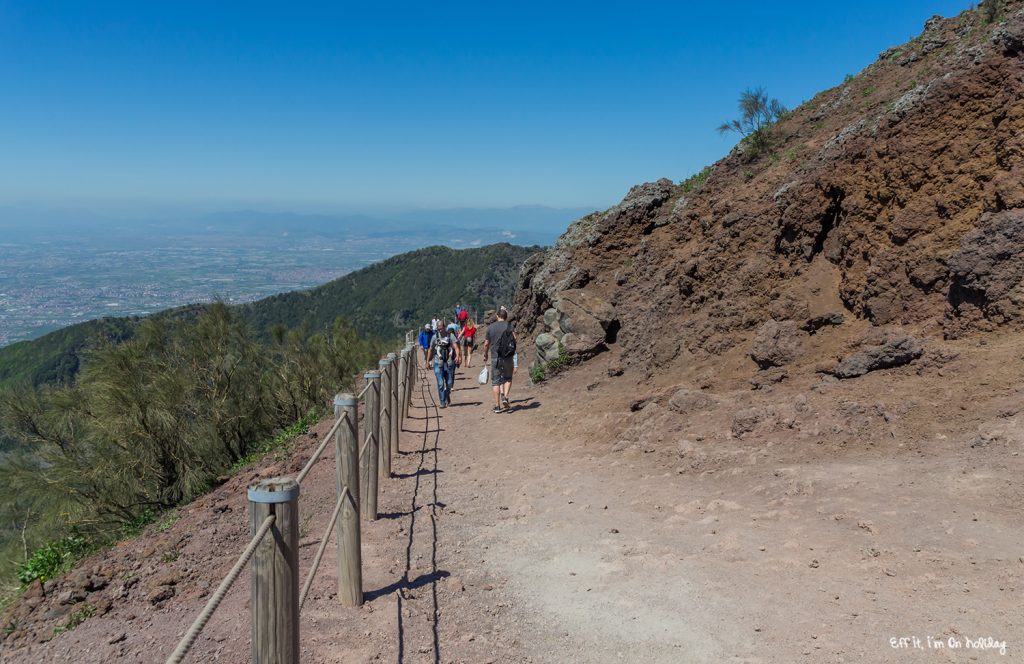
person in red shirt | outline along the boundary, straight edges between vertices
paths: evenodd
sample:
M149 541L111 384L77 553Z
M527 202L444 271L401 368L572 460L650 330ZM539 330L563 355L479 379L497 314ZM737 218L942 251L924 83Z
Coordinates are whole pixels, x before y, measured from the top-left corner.
M465 361L465 365L468 369L472 367L472 354L475 347L475 336L477 329L474 322L467 319L463 325L459 335L459 341L463 349L462 356Z

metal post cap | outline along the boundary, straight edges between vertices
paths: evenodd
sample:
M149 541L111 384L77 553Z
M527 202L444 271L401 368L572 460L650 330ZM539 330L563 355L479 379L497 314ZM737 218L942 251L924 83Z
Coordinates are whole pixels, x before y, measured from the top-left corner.
M392 363L393 359L394 358L384 358L379 361L379 366L380 368L384 368L388 366Z
M394 360L397 356L397 354L393 352L391 352L386 356L390 359Z
M381 378L381 372L374 370L370 370L364 373L364 379L370 380L377 379Z
M275 504L289 502L299 497L300 486L294 479L285 477L278 477L259 481L255 484L248 487L247 495L250 502L268 504Z
M336 394L333 402L335 406L351 406L356 405L357 401L355 397L351 394L347 393Z

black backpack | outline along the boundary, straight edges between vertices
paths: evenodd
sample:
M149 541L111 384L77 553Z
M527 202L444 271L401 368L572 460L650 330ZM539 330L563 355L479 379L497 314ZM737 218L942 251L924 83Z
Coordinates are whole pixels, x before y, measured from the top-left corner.
M497 342L496 351L497 357L505 359L512 358L515 354L517 349L516 342L511 325L509 325L502 333Z

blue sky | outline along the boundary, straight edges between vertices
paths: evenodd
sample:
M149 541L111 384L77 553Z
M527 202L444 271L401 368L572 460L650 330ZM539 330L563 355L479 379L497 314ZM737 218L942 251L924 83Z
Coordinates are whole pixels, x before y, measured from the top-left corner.
M35 205L251 207L306 210L539 205L604 207L620 199L630 185L664 176L678 181L725 154L736 138L716 134L716 125L735 116L736 97L743 88L760 85L791 107L871 63L880 51L915 36L931 14L954 15L971 3L940 0L758 3L600 3L442 3L160 2L0 1L0 204Z

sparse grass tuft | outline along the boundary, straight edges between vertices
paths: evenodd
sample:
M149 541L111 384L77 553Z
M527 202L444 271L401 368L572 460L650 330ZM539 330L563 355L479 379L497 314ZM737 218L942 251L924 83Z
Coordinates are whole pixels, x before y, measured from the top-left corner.
M176 511L171 511L158 523L156 527L159 532L165 532L175 524L180 518L180 514Z
M711 173L711 166L704 168L697 173L692 175L679 183L684 193L688 194L695 190L700 188L708 179Z
M83 604L80 608L70 614L66 622L54 628L53 633L56 636L65 632L72 630L89 618L95 614L95 607L89 604Z
M304 433L321 418L321 414L315 411L311 411L271 439L267 439L257 444L250 453L238 460L231 468L232 473L260 460L273 451L281 456L287 453L294 438Z
M314 514L309 514L304 518L300 524L299 531L299 536L300 540L304 539L310 534L311 530L311 521Z

